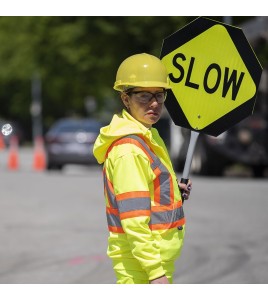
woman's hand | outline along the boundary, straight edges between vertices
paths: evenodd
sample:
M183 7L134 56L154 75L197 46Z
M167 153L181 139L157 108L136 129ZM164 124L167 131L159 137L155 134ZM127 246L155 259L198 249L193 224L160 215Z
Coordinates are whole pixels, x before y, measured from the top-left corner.
M178 185L181 191L182 196L184 200L188 200L189 198L192 187L192 183L190 179L189 179L187 184L183 183L180 183L179 181Z
M166 276L165 275L161 277L150 281L150 284L169 284L169 282Z

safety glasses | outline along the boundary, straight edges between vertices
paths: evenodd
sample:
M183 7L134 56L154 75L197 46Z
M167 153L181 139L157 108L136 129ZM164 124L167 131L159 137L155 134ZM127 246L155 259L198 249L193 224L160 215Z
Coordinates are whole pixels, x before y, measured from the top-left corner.
M133 95L134 95L136 101L141 102L139 103L148 104L153 98L158 102L156 103L162 104L166 100L167 92L165 91L154 93L153 93L146 91L130 91L125 93L130 96Z

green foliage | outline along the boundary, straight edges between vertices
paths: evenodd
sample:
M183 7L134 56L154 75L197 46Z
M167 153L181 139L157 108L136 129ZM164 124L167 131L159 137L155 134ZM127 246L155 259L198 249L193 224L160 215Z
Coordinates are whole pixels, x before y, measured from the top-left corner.
M0 118L4 117L21 121L29 132L31 129L31 120L30 107L32 99L31 92L31 81L35 73L40 75L42 86L42 104L43 108L42 115L45 129L52 124L54 120L71 114L86 115L85 99L90 96L95 98L97 102L97 113L116 109L118 101L116 92L112 89L117 69L122 60L135 53L146 52L159 56L164 38L182 27L197 17L164 17L154 16L142 17L136 16L112 17L55 17L51 16L45 17L30 16L28 17L0 17Z

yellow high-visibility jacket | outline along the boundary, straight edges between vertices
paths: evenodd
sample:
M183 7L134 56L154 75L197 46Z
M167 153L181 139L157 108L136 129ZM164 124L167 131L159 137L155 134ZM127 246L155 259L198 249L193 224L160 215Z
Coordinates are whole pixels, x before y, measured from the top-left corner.
M102 128L94 146L93 152L99 164L103 164L104 192L106 203L106 210L109 234L107 255L114 261L114 266L118 268L125 268L124 262L135 265L136 260L150 280L160 277L165 274L163 264L173 262L179 256L183 243L182 233L184 229L185 220L182 205L181 195L178 186L177 178L172 166L165 144L155 128L148 129L130 115L127 111L123 110L121 114L114 115L110 124Z

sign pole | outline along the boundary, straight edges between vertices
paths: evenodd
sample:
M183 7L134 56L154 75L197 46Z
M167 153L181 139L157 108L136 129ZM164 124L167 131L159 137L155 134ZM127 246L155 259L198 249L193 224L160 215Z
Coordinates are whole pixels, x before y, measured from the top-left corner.
M182 177L180 182L183 183L187 184L188 183L190 170L192 160L196 144L199 134L199 132L195 131L191 131L190 142L189 144L184 167ZM182 200L184 203L184 198L182 195Z
M232 26L208 18L200 17L165 38L162 47L160 57L167 70L172 91L168 92L165 105L175 125L188 128L192 131L181 183L187 183L192 159L199 132L214 136L217 136L253 113L259 84L262 72L262 68L251 46L240 28ZM231 17L225 17L225 21L232 23Z

